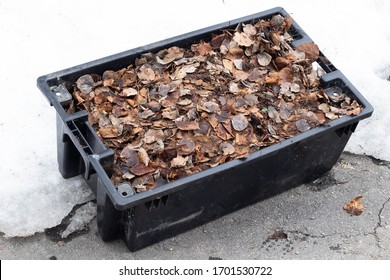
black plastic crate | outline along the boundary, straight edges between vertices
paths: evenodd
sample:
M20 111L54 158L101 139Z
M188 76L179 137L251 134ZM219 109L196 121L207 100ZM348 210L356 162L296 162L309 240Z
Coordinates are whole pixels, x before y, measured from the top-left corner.
M141 193L135 193L129 185L114 186L110 180L113 170L114 152L104 146L87 120L87 112L81 111L71 114L66 113L63 106L69 99L69 93L62 85L73 84L81 75L93 73L102 73L106 70L118 70L127 66L143 53L150 51L155 52L172 46L187 47L201 39L208 40L211 34L226 29L233 28L239 23L246 23L261 19L269 19L275 14L289 15L280 7L213 26L117 54L40 77L37 82L40 89L57 112L57 153L60 172L65 179L82 174L97 198L97 219L99 234L104 241L122 238L127 247L133 251L190 229L226 214L304 183L314 180L329 171L337 161L360 120L368 117L373 113L373 108L343 74L338 70L321 54L317 61L326 72L321 79L322 87L340 86L347 95L359 102L364 108L358 116L345 116L253 153L247 159L237 159ZM293 23L293 47L312 41L295 21Z

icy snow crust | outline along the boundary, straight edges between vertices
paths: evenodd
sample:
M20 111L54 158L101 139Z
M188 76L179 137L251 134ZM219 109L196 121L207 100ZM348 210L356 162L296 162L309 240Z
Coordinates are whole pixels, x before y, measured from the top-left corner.
M95 1L93 6L87 1L47 1L38 6L32 1L0 1L0 35L2 39L0 78L1 91L0 114L1 159L0 164L0 231L8 237L30 235L56 225L70 212L73 206L91 200L91 192L80 177L64 180L58 172L56 153L55 109L51 108L36 86L36 77L49 73L180 34L278 6L284 7L317 44L334 65L344 73L352 83L374 107L375 111L372 117L361 122L347 145L347 151L369 155L390 161L390 138L389 134L390 120L390 83L387 79L390 74L390 1L371 0L349 1L300 1L243 1L235 0L213 1L197 1L189 13L183 11L183 1L110 1ZM107 12L107 5L113 6L113 12ZM147 11L147 21L143 15Z
M92 202L89 202L77 209L75 213L71 219L70 223L61 235L62 238L66 238L72 233L78 231L83 230L87 224L89 224L96 215L96 204Z

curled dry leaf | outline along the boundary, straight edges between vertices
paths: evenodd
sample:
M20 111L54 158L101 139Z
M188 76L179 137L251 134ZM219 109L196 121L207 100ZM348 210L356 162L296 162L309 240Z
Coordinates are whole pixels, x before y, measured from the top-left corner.
M272 56L265 52L261 53L257 55L257 60L259 64L259 65L264 66L265 66L269 65L272 60Z
M353 215L358 216L362 214L364 210L364 207L362 201L361 202L362 196L360 195L353 199L345 205L343 207L344 210L351 215Z
M195 130L200 129L199 127L199 123L195 121L175 121L176 124L178 129L186 131L191 130Z
M253 36L257 34L257 29L251 24L245 24L244 26L243 24L243 29L244 33L248 35L249 36Z
M236 32L233 38L234 41L237 42L238 45L248 47L252 45L253 43L253 41L246 33L242 32Z
M110 126L101 127L98 131L103 138L107 139L111 138L115 138L119 136L120 135L118 127L112 125L108 125Z
M140 68L140 70L137 74L137 75L140 80L153 81L155 78L155 74L153 70L154 69L149 68L144 65Z
M164 65L169 63L175 60L179 59L183 57L184 53L183 49L175 46L161 52L159 53L164 57L160 57L159 54L156 57L157 62Z
M155 171L155 169L151 167L145 165L141 163L138 164L130 168L131 173L138 176L144 175Z
M186 166L188 159L188 157L176 156L178 157L173 158L171 162L171 167L175 167L175 168L179 167L183 167Z
M234 154L235 150L234 146L231 143L227 142L222 142L219 147L222 151L224 156L225 155L230 155Z
M94 80L93 80L92 76L87 74L87 75L80 76L76 82L77 87L82 93L87 94L91 92L95 84Z
M211 50L212 52L212 46L208 43L203 42L201 43L200 43L198 47L198 51L201 56L204 56L210 53Z
M297 128L300 132L304 132L307 131L311 128L307 122L306 120L302 119L297 121L296 120L295 124Z
M136 89L132 88L126 88L124 89L123 89L121 93L119 95L127 97L137 95L138 91Z
M318 46L314 43L304 43L296 48L297 50L305 53L306 58L310 60L312 62L317 60L319 56L319 50Z

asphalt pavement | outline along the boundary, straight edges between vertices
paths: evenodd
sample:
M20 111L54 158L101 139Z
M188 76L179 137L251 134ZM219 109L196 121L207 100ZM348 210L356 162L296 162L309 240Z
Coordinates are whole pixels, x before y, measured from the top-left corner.
M99 238L95 218L90 224L66 241L53 238L53 231L38 233L31 237L6 239L0 234L0 259L211 259L353 259L390 259L390 163L362 155L343 153L338 162L329 173L309 184L302 185L293 189L235 212L179 235L135 252L129 252L121 240L105 243ZM353 216L343 210L343 206L358 195L363 195L364 212L358 216Z

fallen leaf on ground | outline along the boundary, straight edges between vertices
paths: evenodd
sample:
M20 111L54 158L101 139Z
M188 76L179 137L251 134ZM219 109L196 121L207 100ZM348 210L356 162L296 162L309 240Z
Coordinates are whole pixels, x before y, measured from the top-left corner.
M360 195L353 199L345 205L343 207L344 210L351 215L358 216L362 214L364 210L364 207L362 201L361 202L362 196Z

